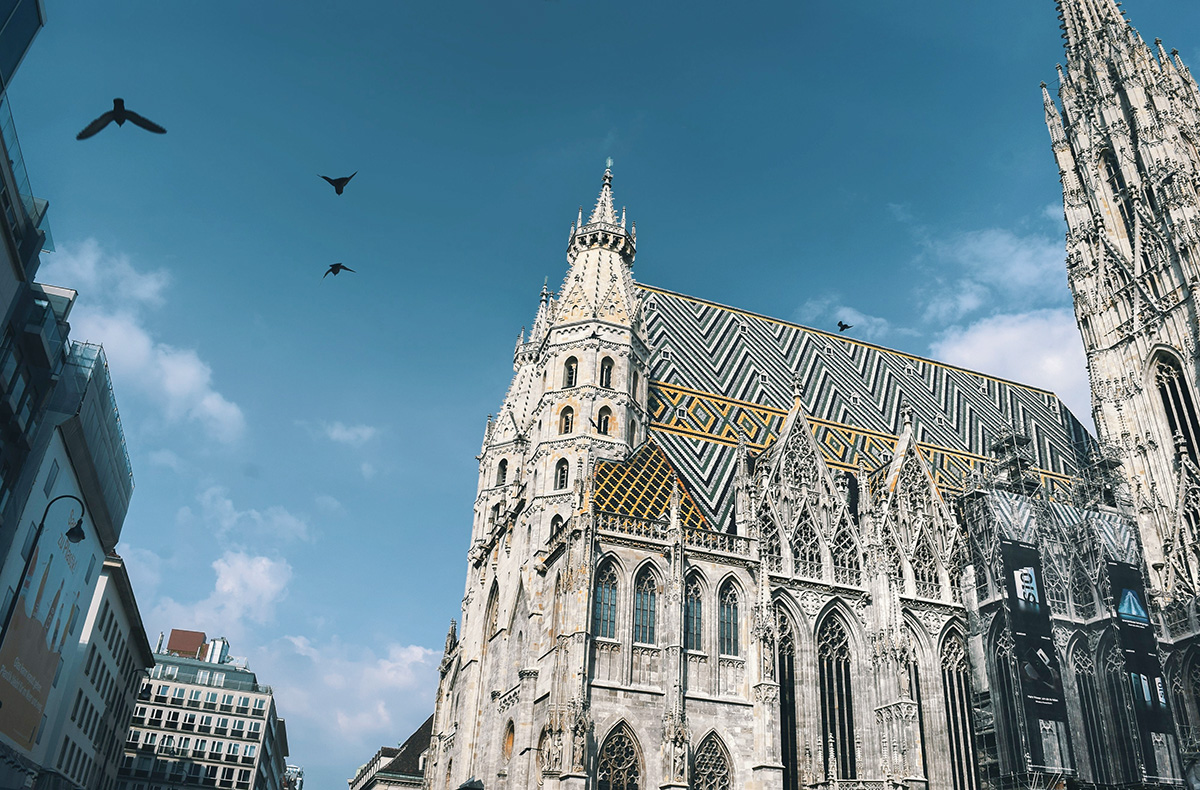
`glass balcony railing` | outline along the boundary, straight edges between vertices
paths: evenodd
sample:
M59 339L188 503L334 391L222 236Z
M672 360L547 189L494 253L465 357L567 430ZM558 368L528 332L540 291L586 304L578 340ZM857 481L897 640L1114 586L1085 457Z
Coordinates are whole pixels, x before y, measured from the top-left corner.
M19 198L31 225L44 233L43 250L54 251L47 219L48 201L33 196L26 167L12 116L10 103L6 94L0 96L0 136L7 151L15 185ZM22 232L17 236L25 236Z

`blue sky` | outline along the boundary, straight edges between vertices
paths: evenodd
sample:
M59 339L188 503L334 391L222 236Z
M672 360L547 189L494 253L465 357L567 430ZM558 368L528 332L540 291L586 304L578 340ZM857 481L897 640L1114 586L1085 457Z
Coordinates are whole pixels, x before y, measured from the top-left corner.
M871 1L855 3L638 4L543 0L481 2L48 3L48 21L8 92L35 194L48 199L57 252L44 256L40 280L79 289L71 336L105 344L137 482L119 551L127 558L148 632L191 627L226 636L275 691L289 726L293 762L305 766L312 787L339 787L379 746L400 741L429 714L447 620L458 616L482 428L507 388L516 333L532 320L543 278L561 283L569 222L594 201L606 157L613 156L615 196L639 225L638 280L824 329L847 319L861 338L1056 389L1088 424L1085 379L1062 268L1061 198L1037 86L1063 57L1053 2ZM1148 42L1158 36L1200 68L1200 6L1184 0L1130 0L1125 9ZM161 138L127 125L78 143L73 135L117 97L170 131ZM358 174L341 198L316 176ZM334 260L358 272L321 279Z

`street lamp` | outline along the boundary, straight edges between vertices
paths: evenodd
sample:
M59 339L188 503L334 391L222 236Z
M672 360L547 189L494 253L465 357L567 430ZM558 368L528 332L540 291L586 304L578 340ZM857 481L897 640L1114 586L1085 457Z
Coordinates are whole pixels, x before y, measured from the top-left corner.
M82 526L83 516L85 511L84 504L79 498L69 494L63 494L49 501L36 528L33 539L13 596L4 617L3 625L0 629L0 647L2 647L20 597L25 578L28 573L39 542L43 532L50 507L56 502L62 499L71 499L79 504L81 511L79 518L68 530L65 535L72 544L81 542L85 536Z

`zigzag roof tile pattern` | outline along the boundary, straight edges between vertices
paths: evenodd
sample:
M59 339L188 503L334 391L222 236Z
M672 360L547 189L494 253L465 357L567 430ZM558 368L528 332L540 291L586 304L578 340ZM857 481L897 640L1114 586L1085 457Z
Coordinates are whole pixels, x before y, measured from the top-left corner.
M915 436L943 494L957 492L992 459L988 445L1012 423L1030 437L1033 461L1050 495L1064 494L1097 442L1054 393L889 349L638 283L643 302L642 333L651 348L649 408L652 434L688 485L709 525L722 530L731 522L738 428L744 432L752 450L768 446L778 435L792 400L792 379L798 373L803 384L802 404L830 467L875 469L889 460L902 426L901 403L912 406Z

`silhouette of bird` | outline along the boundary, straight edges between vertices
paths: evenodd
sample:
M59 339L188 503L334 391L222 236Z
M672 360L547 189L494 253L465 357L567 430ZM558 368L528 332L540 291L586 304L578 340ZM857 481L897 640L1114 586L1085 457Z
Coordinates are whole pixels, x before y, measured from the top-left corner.
M341 271L356 272L352 269L339 262L330 265L329 269L324 273L323 278L328 276L330 274L337 276Z
M839 332L844 332L849 329L854 327L852 325L848 324L840 320L839 319L838 324Z
M325 180L334 187L337 195L342 195L345 187L356 174L357 170L349 176L341 177L335 179L322 175L320 177Z
M77 141L90 138L106 127L109 123L114 122L119 126L123 126L125 122L129 121L138 126L151 132L159 134L166 134L166 129L131 110L126 109L123 98L114 98L113 103L113 109L104 113L87 125L77 136Z

